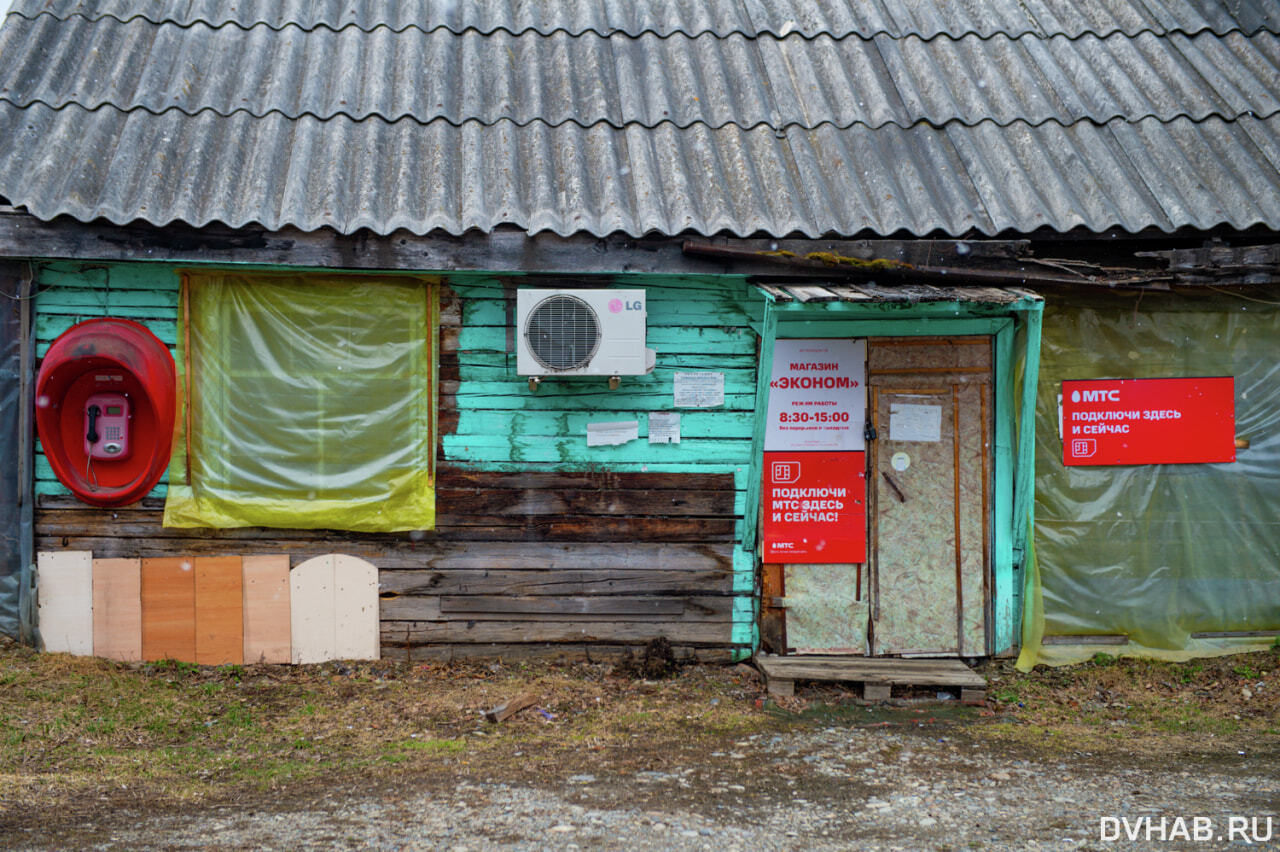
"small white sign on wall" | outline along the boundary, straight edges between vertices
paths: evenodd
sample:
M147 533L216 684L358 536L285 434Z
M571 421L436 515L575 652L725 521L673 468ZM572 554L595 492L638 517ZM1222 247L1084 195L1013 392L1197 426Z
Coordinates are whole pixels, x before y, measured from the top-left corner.
M893 441L916 442L939 442L941 438L941 425L942 405L909 404L905 403L890 403L890 432L889 439Z
M681 416L679 412L650 412L649 417L649 423L648 440L650 444L674 443L679 445L681 438Z
M677 372L673 375L674 407L704 408L724 405L724 373L720 372L701 371L699 372Z

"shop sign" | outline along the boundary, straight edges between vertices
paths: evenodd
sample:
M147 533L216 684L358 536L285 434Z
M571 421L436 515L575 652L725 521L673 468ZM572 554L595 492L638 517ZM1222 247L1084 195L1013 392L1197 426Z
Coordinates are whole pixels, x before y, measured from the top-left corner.
M808 451L820 452L861 451L866 448L863 438L866 404L865 372L866 341L862 339L780 339L775 342L769 396L769 407L764 450L785 452Z
M1070 380L1062 382L1062 431L1064 464L1068 466L1235 462L1234 378L1230 377L1193 378Z
M763 555L764 562L825 564L840 563L866 562L865 452L765 452L764 456Z

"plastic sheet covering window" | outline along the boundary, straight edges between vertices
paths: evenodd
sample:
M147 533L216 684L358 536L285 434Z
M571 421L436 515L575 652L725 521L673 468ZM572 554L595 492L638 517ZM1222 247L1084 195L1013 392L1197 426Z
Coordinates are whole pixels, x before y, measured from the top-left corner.
M1256 649L1272 644L1272 637L1244 634L1280 630L1280 358L1280 308L1264 293L1250 290L1235 294L1106 296L1086 301L1047 297L1038 398L1034 556L1028 575L1022 666L1078 662L1100 652L1175 660ZM1234 463L1079 467L1063 466L1057 399L1063 379L1177 377L1235 376L1237 436L1251 441ZM1090 635L1127 637L1127 644L1057 644Z
M437 294L434 283L417 278L188 273L184 278L177 360L185 405L179 416L164 517L165 526L324 528L367 531L425 530L434 527L434 463L435 365Z

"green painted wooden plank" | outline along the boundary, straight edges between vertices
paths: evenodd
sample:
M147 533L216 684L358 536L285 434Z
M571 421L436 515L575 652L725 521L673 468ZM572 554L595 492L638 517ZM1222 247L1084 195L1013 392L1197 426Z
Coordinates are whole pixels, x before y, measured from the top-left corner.
M480 409L484 410L561 411L598 411L610 415L598 419L623 419L613 417L613 412L635 410L662 411L670 410L681 411L751 411L754 407L754 394L726 394L725 405L712 409L674 409L672 394L668 386L666 390L656 390L646 393L634 392L612 398L588 394L579 395L546 393L546 387L535 394L528 392L523 397L513 391L507 394L458 394L456 404L459 410Z
M820 319L858 319L881 320L900 318L915 321L934 318L957 318L1008 317L1011 312L1020 309L1013 305L954 301L926 302L861 302L786 303L774 303L780 323L792 321L793 317Z
M1014 475L1012 437L1015 412L1013 401L1013 381L1016 357L1014 329L1007 326L995 335L995 423L993 476L994 480L992 514L992 575L993 579L992 640L996 652L1004 651L1013 640L1013 624L1014 564L1012 546L1012 500Z
M598 413L586 411L565 412L466 410L459 413L459 422L454 434L459 436L472 435L574 436L586 435L588 423L602 420ZM750 411L682 411L681 420L682 439L719 437L745 439L750 439L754 416ZM642 439L648 436L648 411L638 409L610 412L609 419L637 420Z
M1018 445L1016 449L1012 542L1012 560L1026 575L1031 569L1027 562L1034 562L1033 547L1027 540L1034 523L1035 410L1040 361L1043 301L1030 304L1024 316L1026 328ZM1011 646L1021 634L1024 584L1014 579L1010 634L1007 646Z
M176 323L178 314L175 309L153 306L125 306L113 305L108 307L88 305L54 305L38 309L38 316L45 317L63 316L72 318L73 322L97 317L110 316L126 318L141 321L150 319L162 322L166 321Z
M639 441L617 446L587 447L585 436L571 438L519 437L482 439L477 436L444 436L442 441L445 457L449 460L488 462L522 462L611 464L617 462L675 462L681 460L700 463L746 463L750 455L750 443L746 441L695 439L676 445L653 445Z
M41 288L35 299L37 311L55 311L65 313L71 308L94 308L104 310L117 310L123 308L150 308L158 311L157 316L175 316L180 294L175 290L129 290L100 288L92 289L80 287Z
M722 352L736 354L754 351L754 334L747 328L697 327L673 327L651 327L647 332L646 345L658 352L675 351L704 354ZM506 326L464 326L459 333L459 350L488 350L500 352L506 352Z
M41 287L78 286L109 286L113 289L129 289L178 290L180 286L180 278L176 267L170 264L142 264L138 263L88 264L58 261L40 263L37 268L37 281Z
M897 318L880 320L852 319L847 321L834 319L818 320L778 320L778 338L829 337L914 336L942 336L972 334L992 334L1011 320L996 318L926 318L920 319Z
M734 326L745 325L753 318L751 313L743 310L736 304L690 300L677 302L649 301L647 305L647 324L650 330L663 326ZM508 304L501 300L489 300L467 299L462 304L462 322L464 326L482 326L507 327Z
M755 594L756 560L754 555L739 545L734 548L733 555L733 572L732 590L736 593Z
M520 461L480 461L461 459L450 459L449 464L465 470L511 473L526 472L629 472L727 474L735 475L735 481L739 470L746 470L746 462L709 461L704 463L696 462L611 462L606 465L592 461L557 462L553 463Z
M759 361L760 367L757 378L755 417L753 432L751 460L751 477L748 485L747 506L759 506L763 460L763 451L765 436L773 352L778 329L776 307L771 299L767 304L763 319ZM755 553L758 535L759 511L752 509L745 514L744 534L741 539L744 545L750 552Z
M92 318L98 314L86 313L80 317L73 316L41 314L35 318L36 335L38 340L52 340L80 321ZM149 329L163 342L171 346L176 345L177 333L177 320L149 319L144 318L139 321Z
M713 370L726 375L726 390L733 386L740 390L754 385L755 377L754 365L742 366L718 365L714 367L682 365L664 363L665 359L660 356L654 370L645 377L646 386L653 382L671 384L675 373L693 370ZM527 387L528 377L519 375L514 364L508 367L460 367L459 374L461 381L466 385L500 382L517 382ZM630 383L632 377L622 376L623 383ZM563 380L544 378L544 383ZM591 381L590 377L576 381ZM595 377L595 381L601 381L601 377Z

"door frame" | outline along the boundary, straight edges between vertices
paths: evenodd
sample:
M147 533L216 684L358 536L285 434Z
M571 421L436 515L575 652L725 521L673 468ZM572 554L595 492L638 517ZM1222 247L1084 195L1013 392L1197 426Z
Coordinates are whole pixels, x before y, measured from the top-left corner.
M752 454L743 525L743 548L758 557L763 450L774 343L779 338L815 338L992 335L994 347L994 398L993 497L991 509L991 575L992 647L996 656L1015 653L1020 643L1028 535L1033 519L1035 390L1038 376L1043 299L1021 290L1016 302L992 303L961 300L907 304L900 302L780 302L767 290L757 289L765 301L762 322L756 327L760 340ZM753 625L753 648L759 650L759 619Z

